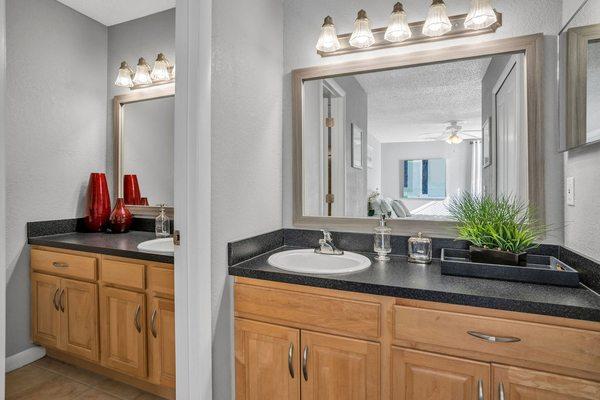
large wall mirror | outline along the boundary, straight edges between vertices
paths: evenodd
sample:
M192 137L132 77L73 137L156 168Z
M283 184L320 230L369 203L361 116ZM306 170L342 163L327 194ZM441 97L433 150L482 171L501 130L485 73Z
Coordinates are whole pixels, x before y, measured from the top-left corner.
M371 219L385 213L398 230L419 230L442 234L453 224L448 208L451 198L465 192L491 196L510 195L534 206L542 219L544 214L543 187L543 161L540 120L540 79L541 35L478 44L305 69L294 71L295 199L295 224L301 226L373 226Z
M173 214L174 194L174 116L175 90L174 83L162 86L135 91L129 94L114 97L115 167L115 185L118 190L118 197L124 197L128 208L136 215L157 215L160 205L166 205L168 213ZM133 185L139 187L139 195L130 193Z
M561 136L561 150L567 150L580 146L600 141L600 75L600 0L586 0L568 22L559 35L559 93Z

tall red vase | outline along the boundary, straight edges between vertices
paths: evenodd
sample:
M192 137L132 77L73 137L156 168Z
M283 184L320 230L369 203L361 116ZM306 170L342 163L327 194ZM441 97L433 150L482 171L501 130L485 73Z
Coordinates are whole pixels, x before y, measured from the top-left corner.
M124 203L130 205L139 205L141 202L141 194L137 177L134 173L133 175L129 174L130 175L124 175L123 180L124 180L123 185Z
M87 197L86 214L84 220L85 225L88 230L94 232L100 232L105 230L109 221L111 202L105 173L91 173L88 186Z
M116 202L115 207L112 212L110 216L110 228L113 233L123 233L128 231L131 226L133 219L132 215L125 205L125 202L123 198L118 198Z

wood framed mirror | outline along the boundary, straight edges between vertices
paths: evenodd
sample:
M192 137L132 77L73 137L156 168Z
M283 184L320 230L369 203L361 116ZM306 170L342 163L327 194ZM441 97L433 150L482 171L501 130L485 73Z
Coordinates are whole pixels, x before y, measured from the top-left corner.
M417 232L446 237L453 235L455 225L447 210L449 198L466 191L494 196L513 195L532 205L541 221L545 216L542 123L542 86L543 35L538 34L520 37L299 69L292 72L293 132L293 222L296 227L337 229L365 231L374 227L383 210L391 209L389 224L396 234L413 234ZM406 172L404 160L419 160L418 171ZM429 160L445 160L446 168L434 168ZM363 168L356 168L356 154L360 151ZM428 193L436 184L435 193L444 193L444 200ZM361 141L353 133L355 125L361 128ZM444 171L445 176L436 176L436 171ZM412 191L409 185L422 185ZM414 200L414 192L422 197Z
M167 213L172 217L174 212L173 206L174 184L174 108L175 84L167 84L151 88L141 89L127 94L115 96L113 101L114 137L114 184L119 197L126 197L124 193L124 175L136 175L140 191L140 198L147 198L147 204L125 204L135 216L158 216L160 205L165 204Z

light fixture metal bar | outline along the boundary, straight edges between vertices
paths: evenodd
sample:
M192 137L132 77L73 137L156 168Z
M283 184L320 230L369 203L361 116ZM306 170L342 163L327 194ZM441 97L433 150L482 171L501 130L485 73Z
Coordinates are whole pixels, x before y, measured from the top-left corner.
M175 82L175 78L173 78L169 80L160 81L156 81L152 83L148 84L134 84L131 88L130 86L130 90L135 90L164 85L173 83Z
M367 48L357 48L350 46L349 41L351 33L338 35L338 39L341 45L340 49L332 52L328 52L316 51L322 57L327 57L359 52L378 50L386 48L406 46L420 43L433 42L464 37L476 36L495 32L498 28L502 26L502 13L494 10L497 17L497 22L486 28L475 30L465 28L464 24L467 14L454 15L449 17L452 24L452 29L444 35L436 37L429 37L422 34L422 29L425 21L421 21L409 23L412 33L412 37L402 42L390 42L384 39L384 35L387 27L378 28L372 30L375 40L374 44Z

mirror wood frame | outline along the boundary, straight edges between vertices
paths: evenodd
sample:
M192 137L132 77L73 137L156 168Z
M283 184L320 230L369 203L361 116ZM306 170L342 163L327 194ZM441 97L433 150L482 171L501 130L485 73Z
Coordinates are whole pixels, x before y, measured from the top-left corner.
M122 166L123 168L123 109L125 105L145 101L162 98L175 96L175 83L142 89L125 94L115 96L113 100L113 124L114 146L114 188L116 189L118 197L123 197L123 183L122 179L123 173ZM126 205L134 216L157 216L160 211L160 207L150 206ZM165 209L168 216L173 217L174 211L174 207L166 207Z
M523 53L525 57L527 86L528 168L528 188L529 202L534 208L541 223L545 221L543 120L542 115L543 106L542 87L543 57L543 33L497 40L479 43L454 46L399 55L393 55L292 70L292 118L293 142L293 226L304 228L323 228L355 231L359 232L370 231L377 224L374 218L303 216L302 135L302 97L304 81L369 72L381 71L430 64L462 60L507 53ZM449 221L438 221L391 219L387 221L395 234L410 235L420 232L437 237L454 237L457 223Z

